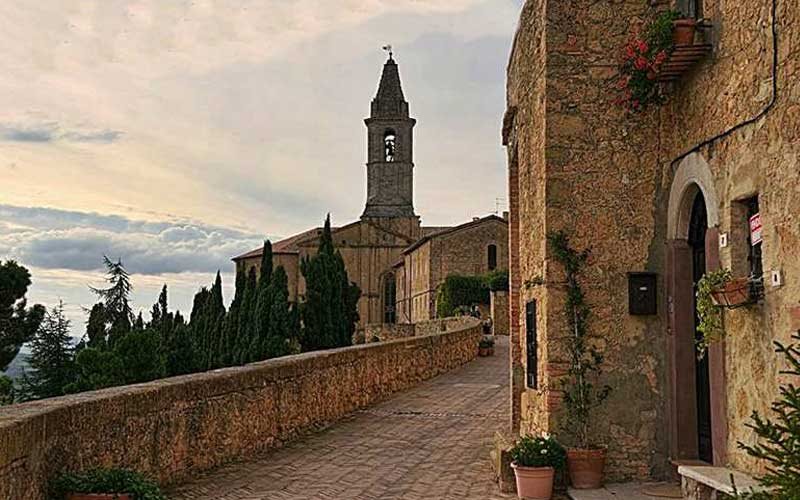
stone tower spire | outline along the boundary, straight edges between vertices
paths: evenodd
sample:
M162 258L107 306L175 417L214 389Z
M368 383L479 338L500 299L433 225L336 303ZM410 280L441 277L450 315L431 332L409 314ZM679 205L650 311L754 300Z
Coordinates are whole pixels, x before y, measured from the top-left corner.
M371 116L365 120L368 131L367 194L366 206L362 217L415 217L413 205L413 130L416 120L409 117L409 106L404 97L397 65L391 54L384 66L377 94L371 103Z

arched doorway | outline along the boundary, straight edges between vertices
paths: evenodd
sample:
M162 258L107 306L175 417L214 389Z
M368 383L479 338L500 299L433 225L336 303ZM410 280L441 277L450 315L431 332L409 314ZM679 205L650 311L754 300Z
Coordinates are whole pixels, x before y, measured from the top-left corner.
M668 299L668 318L667 343L669 364L670 398L670 457L674 460L697 460L720 465L725 463L727 440L724 342L713 343L702 359L698 359L697 350L696 286L703 273L719 269L719 204L714 187L713 175L702 156L695 154L688 157L680 164L673 180L669 200L667 227L668 247L665 279Z
M702 340L702 333L698 332L697 328L699 320L696 313L696 295L698 283L706 271L706 242L708 230L706 204L702 192L698 190L694 197L689 220L688 242L692 255L692 289L694 316L694 341ZM709 368L708 356L699 357L695 356L695 385L698 458L709 463L713 463L713 448L712 431ZM683 339L684 342L691 339Z
M389 273L384 276L383 291L383 323L393 324L396 323L396 281L394 273Z

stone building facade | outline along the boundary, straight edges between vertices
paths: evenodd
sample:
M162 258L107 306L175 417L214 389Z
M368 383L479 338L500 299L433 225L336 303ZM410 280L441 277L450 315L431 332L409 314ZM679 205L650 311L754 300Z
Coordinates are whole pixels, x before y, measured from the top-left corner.
M391 55L384 66L377 93L371 104L370 117L365 120L367 131L367 198L364 212L358 221L332 229L334 244L341 253L350 279L362 290L358 306L361 326L397 322L398 293L395 266L408 248L429 236L455 231L458 251L454 250L451 256L466 261L483 259L488 245L481 230L467 231L464 226L450 227L423 226L413 207L413 131L416 121L409 115L409 105L403 94L398 66ZM291 301L301 301L306 289L299 264L317 251L322 228L315 228L277 242L273 246L273 266L281 265L287 271ZM233 258L238 270L246 271L252 268L259 269L262 252L260 248ZM505 252L506 235L486 230L485 234ZM498 254L498 262L506 262L506 255ZM459 265L458 270L467 269L466 265ZM479 237L473 241L468 240L471 236ZM486 226L497 226L488 221Z
M436 304L437 289L444 281L447 276L454 275L472 276L483 275L491 271L507 269L508 255L508 224L505 219L494 215L490 215L455 227L441 230L422 238L404 250L395 267L395 277L397 285L397 303L398 323L415 323L437 317Z
M737 442L754 443L755 435L746 425L753 410L766 414L777 395L782 361L773 351L773 341L788 342L800 319L800 195L800 0L708 0L692 2L626 0L603 2L528 0L523 8L508 68L507 109L503 133L509 159L512 370L512 424L517 431L558 431L563 414L559 383L566 371L563 273L545 244L548 231L566 230L577 249L591 248L591 259L582 280L592 311L593 342L605 355L603 380L614 388L610 399L598 412L596 437L609 447L609 479L666 477L680 461L700 460L756 474L763 466L738 449ZM709 55L669 87L669 103L632 116L613 104L619 52L632 29L670 6L707 21L697 37L712 46ZM721 267L731 269L735 276L764 276L765 295L753 305L723 312L727 335L698 363L695 348L694 284L701 273ZM629 314L628 273L653 272L657 280L657 310L648 316ZM757 212L763 224L763 243L751 245L748 218ZM532 370L538 375L535 388L525 381ZM527 352L527 345L536 345L536 357Z

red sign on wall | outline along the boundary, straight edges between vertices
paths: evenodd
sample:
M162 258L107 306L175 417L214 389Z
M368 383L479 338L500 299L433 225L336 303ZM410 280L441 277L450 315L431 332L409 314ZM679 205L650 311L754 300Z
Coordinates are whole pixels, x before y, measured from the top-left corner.
M751 244L754 246L762 242L762 233L763 227L762 225L760 213L756 213L756 214L749 218L750 234Z

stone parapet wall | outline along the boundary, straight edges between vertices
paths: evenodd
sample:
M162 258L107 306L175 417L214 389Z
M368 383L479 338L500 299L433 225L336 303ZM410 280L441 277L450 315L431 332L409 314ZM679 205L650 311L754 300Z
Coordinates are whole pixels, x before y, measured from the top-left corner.
M11 406L0 410L0 499L44 500L47 481L61 471L103 466L127 467L151 475L163 484L178 482L188 475L229 462L248 458L336 420L353 411L464 364L475 357L481 333L480 325L475 320L440 334L285 357L254 364Z

